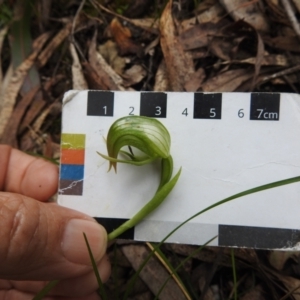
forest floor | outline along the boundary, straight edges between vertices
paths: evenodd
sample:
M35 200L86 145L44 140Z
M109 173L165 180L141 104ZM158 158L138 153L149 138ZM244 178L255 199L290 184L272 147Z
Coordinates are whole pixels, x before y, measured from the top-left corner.
M81 90L88 89L131 91L246 92L275 92L300 93L300 0L202 0L154 1L148 0L128 1L75 0L61 1L54 0L18 1L0 1L0 142L11 145L31 154L39 155L55 162L59 161L60 147L62 99L65 92L71 89ZM154 299L168 276L170 264L173 269L182 264L177 272L179 277L173 276L160 294L158 299L200 299L204 300L233 299L300 299L300 252L246 249L233 249L218 247L205 247L195 254L196 245L164 244L161 248L164 258L159 254L151 258L130 290L127 283L154 245L147 243L118 240L108 248L113 267L111 279L105 285L108 299L123 299L128 292L128 299L144 300ZM232 252L236 261L233 267Z

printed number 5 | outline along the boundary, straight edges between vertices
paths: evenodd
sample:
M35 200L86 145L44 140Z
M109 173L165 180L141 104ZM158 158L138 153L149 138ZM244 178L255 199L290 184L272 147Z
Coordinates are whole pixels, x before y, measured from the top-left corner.
M210 118L214 118L216 115L215 108L211 108L210 111Z
M156 108L155 116L156 115L157 116L161 115L161 107L159 106L154 107Z

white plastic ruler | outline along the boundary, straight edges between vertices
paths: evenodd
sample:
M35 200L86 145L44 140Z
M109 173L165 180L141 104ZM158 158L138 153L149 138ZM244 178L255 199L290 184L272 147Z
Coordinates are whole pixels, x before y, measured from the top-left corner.
M300 94L266 93L217 93L139 92L77 91L68 91L64 98L62 129L62 153L58 204L81 211L94 217L110 231L118 225L133 216L155 193L159 180L159 164L153 164L141 167L118 163L118 173L107 172L109 163L96 153L107 154L105 141L109 128L116 119L127 115L140 115L158 118L168 129L172 138L171 151L174 161L174 175L182 166L182 172L177 185L161 206L136 227L122 236L126 238L159 242L173 229L192 215L212 204L227 197L254 187L300 175ZM218 236L210 245L264 248L297 248L300 241L300 182L249 195L219 206L195 218L173 234L167 241L192 244L203 244L213 237Z

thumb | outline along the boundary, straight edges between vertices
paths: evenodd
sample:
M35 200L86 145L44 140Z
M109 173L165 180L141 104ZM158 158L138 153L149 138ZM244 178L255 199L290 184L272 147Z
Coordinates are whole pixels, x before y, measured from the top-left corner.
M17 194L5 193L0 192L0 266L0 278L6 279L27 280L46 280L70 278L85 274L91 270L91 264L86 244L83 236L83 232L86 234L96 262L100 262L105 253L107 244L107 235L105 229L94 221L94 219L79 212L62 207L55 204L45 203L40 202L28 197Z

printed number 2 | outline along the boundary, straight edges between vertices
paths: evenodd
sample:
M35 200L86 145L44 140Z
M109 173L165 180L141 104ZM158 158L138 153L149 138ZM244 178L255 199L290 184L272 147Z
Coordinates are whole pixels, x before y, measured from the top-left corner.
M129 107L130 110L129 115L134 115L134 112L133 114L134 110L134 107Z
M161 107L160 106L156 106L155 108L156 110L155 115L157 116L161 115L162 111L161 113Z
M210 111L210 118L214 118L216 115L215 108L211 108Z

